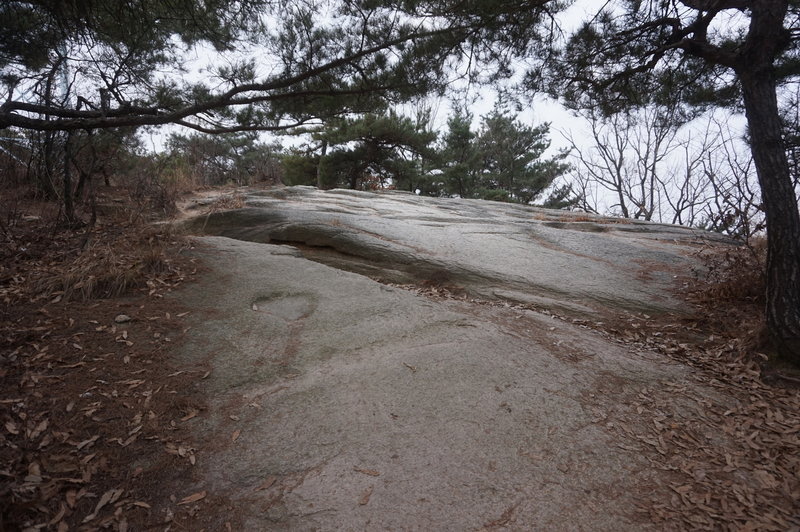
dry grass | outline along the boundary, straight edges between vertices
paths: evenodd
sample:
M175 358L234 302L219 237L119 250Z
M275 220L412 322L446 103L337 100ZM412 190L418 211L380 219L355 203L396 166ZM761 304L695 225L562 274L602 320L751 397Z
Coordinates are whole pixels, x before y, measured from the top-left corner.
M42 219L34 219L17 224L2 251L4 263L0 270L0 296L6 303L49 300L82 301L126 295L136 290L152 290L159 278L177 273L173 251L181 247L182 237L173 233L167 226L153 227L140 222L125 223L121 222L112 226L101 225L76 231L48 231L49 222Z
M233 193L231 194L227 194L220 196L208 204L205 214L212 214L218 212L243 208L246 204L246 197L240 193Z
M136 189L105 188L98 196L91 223L76 227L64 227L57 203L38 200L7 190L2 196L13 201L3 203L0 213L4 220L0 234L0 300L8 304L49 300L82 301L126 295L138 290L151 291L159 278L176 274L175 254L186 242L167 225L152 225L149 221L160 214L144 207L135 195ZM89 220L89 212L83 212L84 219Z
M632 219L591 214L577 211L565 211L553 210L552 214L548 213L537 213L532 216L532 219L539 221L574 223L590 222L598 224L630 224Z
M142 226L133 226L108 240L99 241L94 239L72 262L43 276L34 287L38 296L47 298L60 296L65 300L89 301L93 299L116 297L129 293L133 290L147 287L154 277L168 273L171 267L170 261L165 255L165 241L171 238L170 233Z
M587 216L589 215L575 215L577 216L570 217L569 221L572 222L584 222L597 221Z
M746 245L736 248L728 247L705 253L703 257L707 271L698 276L698 283L694 289L699 302L709 305L744 304L764 305L765 286L766 238L760 237L752 240Z

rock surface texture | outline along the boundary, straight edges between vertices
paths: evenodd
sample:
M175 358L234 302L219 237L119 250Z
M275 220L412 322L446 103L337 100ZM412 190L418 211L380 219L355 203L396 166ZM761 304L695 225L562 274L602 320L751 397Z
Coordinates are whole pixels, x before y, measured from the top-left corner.
M702 245L722 238L716 235L683 227L601 217L478 200L433 199L395 191L381 194L342 190L321 192L307 186L247 194L246 208L197 217L188 225L193 231L260 243L289 244L300 247L304 257L380 280L403 283L425 283L458 287L483 298L513 300L576 312L600 308L659 311L680 309L680 304L674 299L676 274L684 274L696 264L691 255Z
M324 192L299 187L246 193L246 208L195 216L186 225L201 237L197 252L208 268L198 283L185 287L178 297L195 309L196 323L180 353L186 361L206 360L213 369L203 385L209 401L208 415L194 419L197 436L212 455L198 462L198 488L228 495L246 530L637 530L654 527L641 511L642 496L668 484L667 472L651 467L652 448L626 440L619 421L651 423L638 398L688 389L680 415L700 417L703 406L687 397L715 397L716 392L691 378L691 370L648 351L630 347L587 325L623 315L683 312L678 293L681 277L697 265L693 254L711 235L673 226L627 222L490 202L423 198L401 193ZM697 429L708 445L723 445L725 436ZM403 283L427 287L427 291L404 288Z

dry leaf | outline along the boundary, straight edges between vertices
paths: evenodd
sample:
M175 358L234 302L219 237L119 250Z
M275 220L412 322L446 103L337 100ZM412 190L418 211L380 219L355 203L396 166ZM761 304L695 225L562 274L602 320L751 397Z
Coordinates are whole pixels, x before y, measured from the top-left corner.
M82 522L84 524L89 522L96 518L100 510L107 504L111 501L115 494L116 494L117 490L112 489L105 492L101 497L96 506L94 511L90 514L86 516ZM119 496L117 493L117 497Z
M77 492L74 490L68 490L65 495L65 499L67 504L70 508L74 508L77 501Z
M114 503L118 501L121 496L123 495L124 491L123 489L116 489L112 495L112 499L108 502L113 503Z
M48 522L48 526L52 526L56 524L61 522L66 513L67 507L63 502L60 505L60 509L58 513Z
M375 471L377 470L364 469L356 467L354 467L354 471L371 476L379 476L381 472Z
M50 434L46 434L42 439L38 446L38 449L42 449L48 445L52 442L52 435Z
M11 399L4 399L0 400L0 404L7 404L20 403L24 401L24 399L20 398L13 398Z
M91 438L82 442L78 443L76 447L79 451L86 447L94 443L99 437L99 435L96 435Z
M180 421L184 422L189 420L197 416L199 412L198 410L192 409L189 413L180 419Z
M756 470L753 474L756 478L763 488L772 489L778 487L780 484L773 475L766 471L762 470Z
M177 504L182 505L190 504L196 502L205 498L207 494L206 490L199 492L195 493L184 498Z
M234 442L238 439L241 433L241 430L238 430L238 429L234 431L231 436L231 441Z
M255 491L259 491L268 489L270 487L276 482L277 478L278 477L272 476L270 476L260 485L255 489Z
M369 488L365 490L358 502L359 502L359 505L365 505L369 502L371 495L373 491L373 487L371 485Z

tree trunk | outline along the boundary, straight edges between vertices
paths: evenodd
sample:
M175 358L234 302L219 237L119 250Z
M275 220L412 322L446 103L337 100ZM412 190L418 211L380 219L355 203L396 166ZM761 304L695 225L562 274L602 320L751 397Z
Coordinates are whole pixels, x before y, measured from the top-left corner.
M65 217L68 224L72 225L76 223L76 217L74 203L72 181L72 167L71 163L73 138L73 131L68 131L64 147L63 192L63 201L65 212Z
M54 156L57 135L55 131L48 131L43 134L44 139L43 154L44 167L40 171L40 187L46 198L53 199L58 197L56 186L56 174ZM63 59L59 58L53 66L48 74L45 82L44 93L45 105L49 106L54 104L53 87L58 70L61 66ZM49 121L51 115L45 115L44 120Z
M316 172L317 188L320 190L325 189L323 181L322 170L323 161L327 153L328 143L327 139L322 141L321 153L317 167Z
M90 173L84 170L79 169L78 176L78 181L76 187L75 185L74 197L76 201L80 201L83 198L84 190L86 187L88 182L91 178Z
M751 64L749 69L742 69L738 72L742 87L753 157L762 193L762 200L766 217L768 245L766 291L767 304L766 313L768 332L778 350L780 356L795 365L800 366L800 216L782 136L782 130L777 101L775 76L771 68L755 69Z
M87 143L90 153L89 158L88 169L75 165L79 175L79 179L75 189L74 198L79 201L83 196L84 190L91 179L97 165L97 152L94 140L93 131L89 130L87 133Z
M58 193L56 187L56 181L55 156L56 134L53 132L47 132L43 134L43 153L41 162L39 163L38 176L40 190L46 199L53 199L58 197Z

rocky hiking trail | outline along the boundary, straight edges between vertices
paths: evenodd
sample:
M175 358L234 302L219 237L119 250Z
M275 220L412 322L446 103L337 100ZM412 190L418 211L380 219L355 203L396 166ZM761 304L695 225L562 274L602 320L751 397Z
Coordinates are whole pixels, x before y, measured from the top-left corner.
M20 396L2 398L6 442L26 451L14 454L19 465L4 471L15 497L29 496L39 507L41 529L300 530L799 530L800 522L800 399L797 388L764 382L753 359L739 357L736 341L710 337L681 293L705 250L731 245L717 236L672 226L638 223L496 203L291 187L204 195L189 202L180 224L195 236L170 275L138 297L95 304L69 318L60 303L45 305L51 322L64 322L56 365L43 348L34 321L26 330L30 340L17 354L30 370L2 376L28 379L8 394L30 393L48 399L39 381L67 386L74 402L48 418L25 415ZM100 354L89 358L71 343L88 350L96 341ZM123 312L131 321L114 323Z
M761 385L753 368L730 360L730 373L719 367L724 349L705 352L687 343L693 335L681 321L690 312L676 293L703 245L725 245L713 236L657 224L621 224L605 219L479 202L435 200L400 194L376 194L297 188L243 195L243 209L199 215L188 227L219 236L201 238L210 273L182 292L181 301L195 311L196 324L181 353L183 361L204 360L213 368L203 387L209 402L207 414L194 420L199 448L212 449L213 459L199 463L197 489L226 493L238 509L242 528L286 530L415 529L600 530L682 528L786 530L798 526L798 392Z

